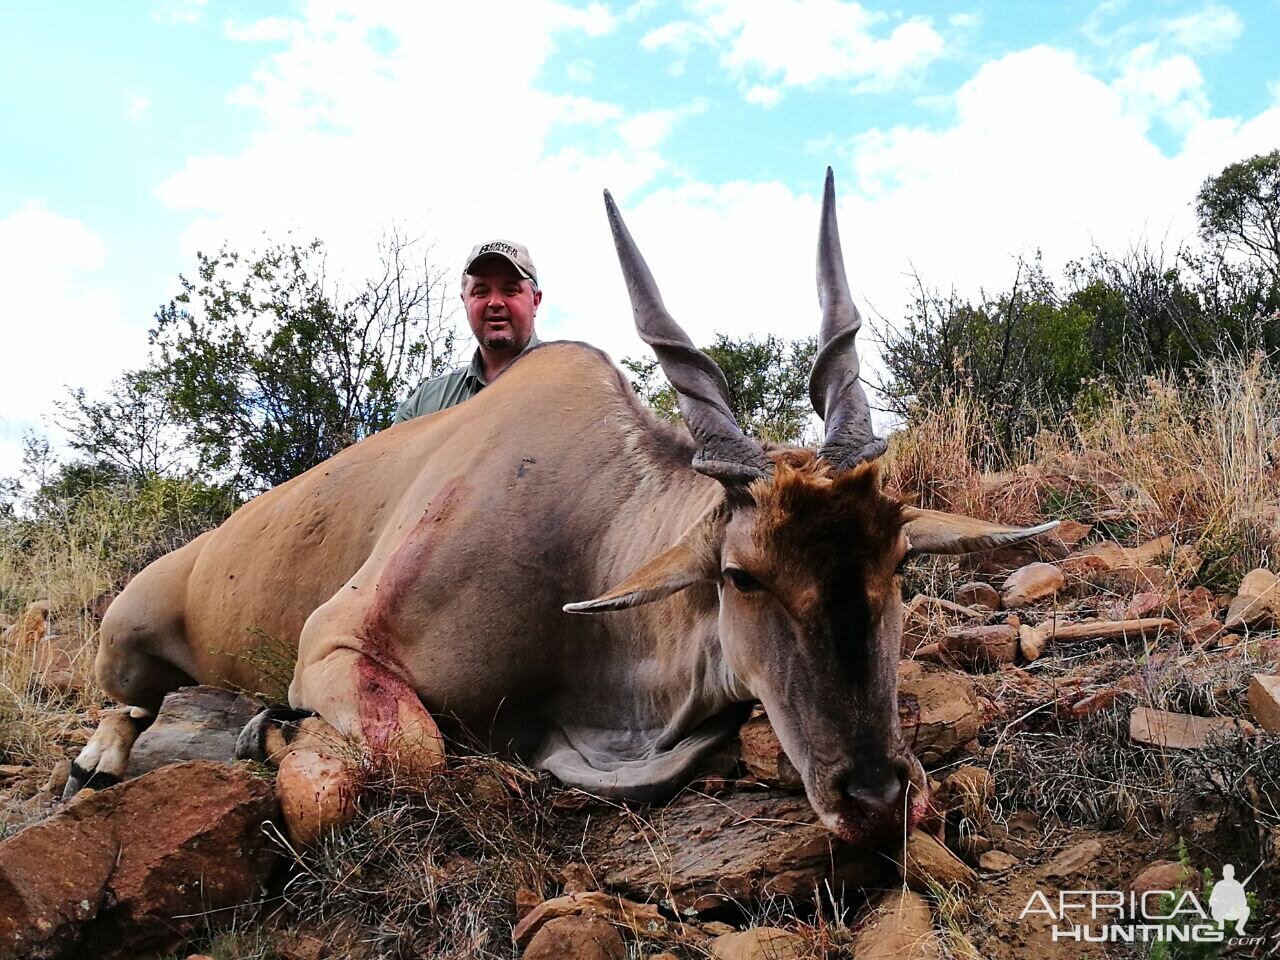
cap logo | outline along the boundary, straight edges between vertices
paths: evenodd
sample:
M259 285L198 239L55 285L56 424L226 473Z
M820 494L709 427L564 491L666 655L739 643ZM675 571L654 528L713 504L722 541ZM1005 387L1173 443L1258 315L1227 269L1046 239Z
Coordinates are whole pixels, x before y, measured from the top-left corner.
M513 258L517 257L519 254L517 250L513 245L498 241L487 243L481 246L477 255L488 253L498 253Z

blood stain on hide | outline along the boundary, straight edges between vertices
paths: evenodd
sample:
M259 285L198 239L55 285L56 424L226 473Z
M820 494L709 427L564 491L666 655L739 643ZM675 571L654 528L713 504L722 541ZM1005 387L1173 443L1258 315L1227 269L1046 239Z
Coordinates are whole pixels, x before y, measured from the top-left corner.
M357 710L366 744L374 754L387 751L399 729L399 707L402 702L420 708L420 701L415 691L403 680L389 672L377 662L362 656L357 662Z
M375 595L363 619L361 635L367 645L366 650L374 659L400 663L392 647L394 618L401 604L434 552L450 529L449 520L455 500L467 489L460 476L447 483L429 503L418 521L388 558L375 585Z

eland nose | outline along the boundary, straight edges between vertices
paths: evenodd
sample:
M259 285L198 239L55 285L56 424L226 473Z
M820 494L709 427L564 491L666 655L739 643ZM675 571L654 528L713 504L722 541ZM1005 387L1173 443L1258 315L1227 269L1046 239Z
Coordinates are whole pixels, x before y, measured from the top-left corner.
M913 815L916 795L914 759L897 758L875 768L853 771L844 779L841 789L859 815L870 825L877 825L886 828L900 828L905 819L909 823L915 819Z

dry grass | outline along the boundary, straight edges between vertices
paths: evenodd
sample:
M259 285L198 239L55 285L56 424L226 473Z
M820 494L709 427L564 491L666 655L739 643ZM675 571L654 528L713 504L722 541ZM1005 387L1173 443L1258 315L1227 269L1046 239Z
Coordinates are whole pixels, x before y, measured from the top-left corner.
M447 772L420 786L393 783L372 770L365 777L357 820L310 851L291 851L295 872L285 891L286 901L299 921L358 932L378 955L447 958L505 958L513 955L510 937L517 888L525 887L542 894L552 886L552 860L563 842L554 833L554 794L562 792L524 769L486 756L457 761Z
M51 683L50 660L40 648L51 641L14 629L0 646L0 762L28 764L44 772L78 744L74 736L104 699L93 675L99 621L108 603L130 577L153 559L196 536L211 522L207 501L195 486L181 481L161 481L138 488L111 486L92 489L73 502L32 504L22 515L0 518L0 622L20 620L35 602L48 609L48 633L69 656L71 684Z
M983 446L983 438L993 435L989 419L970 397L955 395L891 441L887 464L890 485L919 505L1008 522L1028 522L1046 515L1101 523L1102 532L1141 539L1170 533L1199 556L1198 580L1215 585L1232 586L1250 567L1276 563L1280 538L1280 376L1259 357L1207 365L1196 376L1155 378L1127 387L1096 387L1081 410L1062 424L1045 425L1025 452L1017 456Z

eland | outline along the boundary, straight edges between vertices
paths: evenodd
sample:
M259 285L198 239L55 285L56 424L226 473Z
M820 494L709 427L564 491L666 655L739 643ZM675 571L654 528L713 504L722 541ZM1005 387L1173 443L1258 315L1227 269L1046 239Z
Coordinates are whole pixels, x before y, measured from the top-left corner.
M902 616L899 572L914 554L980 551L1025 540L1055 526L1016 528L906 506L883 490L877 461L886 444L874 434L854 340L862 322L848 287L837 228L833 178L827 170L816 263L821 330L808 392L826 433L818 450L759 443L744 434L730 412L725 376L674 321L611 196L604 194L607 213L640 338L652 347L676 392L686 430L656 420L606 355L582 343L548 342L521 356L483 392L463 404L377 433L241 507L224 524L148 566L115 599L102 623L96 669L102 687L127 707L107 717L79 756L66 791L122 777L131 745L169 691L194 682L256 689L255 645L268 635L298 650L288 704L317 715L369 753L407 770L430 773L443 765L445 739L471 737L594 794L645 801L666 798L698 775L700 765L762 702L822 824L847 841L868 841L915 821L926 803L926 778L900 734L896 692ZM252 740L271 725L268 710L240 738Z

